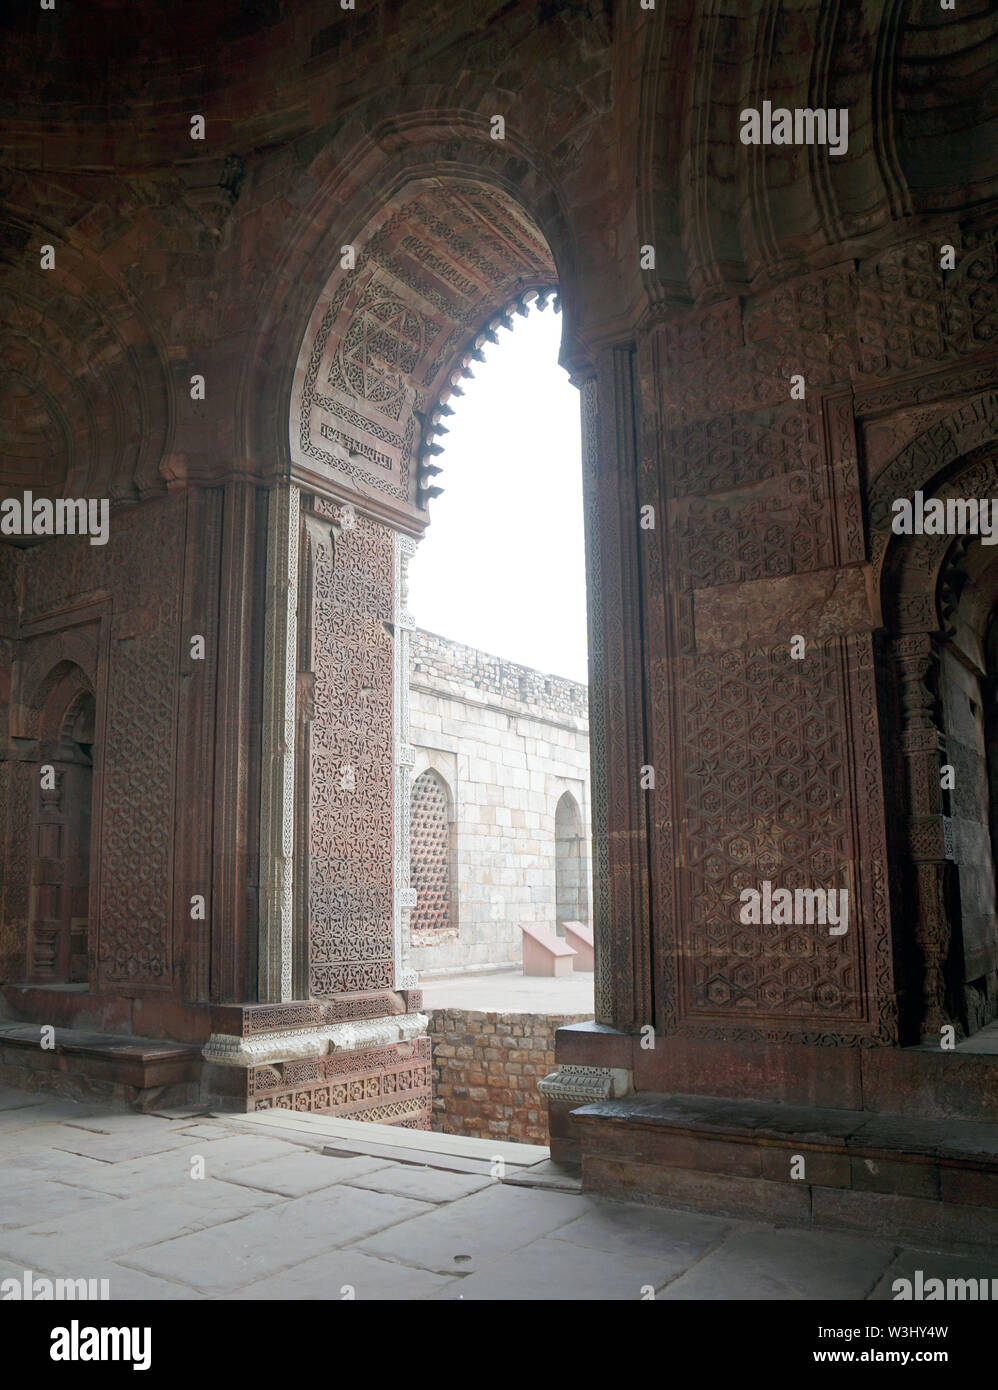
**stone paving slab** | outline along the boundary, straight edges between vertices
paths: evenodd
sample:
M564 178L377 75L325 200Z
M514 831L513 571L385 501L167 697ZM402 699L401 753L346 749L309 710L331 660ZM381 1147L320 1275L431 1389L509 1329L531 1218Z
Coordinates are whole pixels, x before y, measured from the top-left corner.
M435 1295L436 1299L527 1301L560 1300L638 1300L653 1293L673 1273L671 1264L649 1256L637 1257L576 1246L550 1238L542 1238L486 1266Z
M276 1201L272 1196L229 1184L188 1179L187 1189L177 1195L155 1192L118 1200L100 1209L98 1219L87 1210L66 1218L57 1217L11 1231L0 1232L0 1257L23 1262L26 1268L93 1270L98 1264L120 1258L124 1253L214 1225L232 1224L255 1209Z
M131 1130L106 1134L79 1129L60 1137L55 1146L69 1152L94 1158L109 1164L115 1164L160 1153L173 1149L191 1149L192 1140L182 1133L164 1126L156 1130Z
M656 1259L669 1266L669 1277L673 1277L697 1260L733 1231L745 1229L745 1222L695 1213L644 1207L620 1202L603 1202L554 1232L554 1239L603 1251Z
M582 1191L581 1174L581 1165L558 1162L549 1159L525 1168L509 1172L504 1176L503 1181L514 1186L533 1187L573 1193Z
M350 1185L412 1198L437 1204L454 1201L490 1186L496 1181L490 1177L468 1175L406 1165L383 1164L376 1171L348 1180Z
M376 1173L387 1166L384 1161L366 1158L333 1158L307 1151L294 1151L226 1172L224 1181L236 1185L242 1185L290 1197L297 1197L340 1183L349 1182ZM396 1189L389 1187L380 1190L392 1191Z
M239 1136L234 1139L224 1136L212 1141L186 1139L183 1145L135 1159L112 1163L65 1151L61 1154L66 1160L86 1166L65 1175L65 1181L120 1196L139 1195L152 1188L190 1182L191 1162L195 1155L203 1160L205 1176L225 1181L231 1171L277 1156L291 1155L301 1152L296 1146L251 1136Z
M21 1177L4 1181L0 1189L0 1231L34 1225L39 1222L68 1217L83 1211L95 1221L100 1221L100 1214L94 1210L115 1201L111 1195L66 1184L57 1180L38 1182L27 1174Z
M858 1300L868 1298L896 1251L888 1245L828 1232L762 1227L738 1230L658 1295L665 1301L693 1299L710 1300L796 1300L813 1299Z
M441 1274L473 1273L484 1265L568 1223L591 1208L592 1198L512 1188L499 1185L437 1208L365 1241L360 1246L363 1252L430 1269Z
M228 1296L240 1300L340 1300L345 1298L344 1286L351 1288L356 1301L389 1300L409 1301L426 1299L447 1288L453 1281L427 1271L373 1258L354 1250L337 1250L313 1258L266 1279L254 1283Z
M48 1096L41 1105L10 1106L0 1110L0 1134L5 1136L7 1132L29 1129L46 1122L59 1124L69 1120L81 1120L87 1117L91 1112L88 1108L69 1101L54 1100Z
M199 1300L203 1297L193 1287L161 1279L119 1263L101 1264L96 1271L96 1277L108 1279L110 1300L143 1300L158 1301Z
M237 1220L171 1239L153 1236L145 1248L131 1253L127 1265L175 1282L187 1280L209 1294L225 1294L429 1210L426 1204L404 1198L342 1186L281 1203L275 1210L256 1212Z
M347 1156L363 1154L372 1157L380 1157L396 1166L407 1165L435 1168L442 1171L483 1176L492 1180L493 1162L481 1159L400 1149L385 1145L366 1142L360 1145L354 1144L347 1145L327 1144L322 1146L322 1153L332 1156ZM516 1171L508 1168L507 1173ZM528 1168L519 1171L532 1171Z

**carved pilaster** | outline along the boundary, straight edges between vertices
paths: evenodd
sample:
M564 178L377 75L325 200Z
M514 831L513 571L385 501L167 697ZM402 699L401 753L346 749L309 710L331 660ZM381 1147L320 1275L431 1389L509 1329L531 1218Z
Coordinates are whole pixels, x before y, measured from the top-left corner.
M299 493L295 486L281 483L272 490L269 501L263 696L260 861L259 999L270 1003L293 998L293 889L297 624Z
M418 976L408 965L409 929L410 913L416 902L416 894L410 885L410 826L411 772L416 753L409 741L409 688L411 635L416 623L408 610L408 563L415 551L415 541L396 532L394 544L394 690L393 713L395 758L394 765L393 916L394 956L394 980L396 989L409 989L418 985Z
M949 953L952 929L950 908L953 852L953 837L941 784L940 769L945 760L945 746L939 719L940 654L937 639L930 633L918 633L899 638L891 645L899 680L902 721L900 736L906 798L905 845L912 867L913 923L911 932L919 959L915 978L922 980L918 1031L925 1040L938 1041L940 1028L950 1020L946 1005L945 963Z
M641 767L647 763L637 484L635 372L633 347L626 343L601 352L597 377L583 384L583 454L590 648L590 726L594 856L594 933L596 945L596 1020L621 1029L649 1024L654 1018L651 972L651 912L648 869L648 814L640 781Z

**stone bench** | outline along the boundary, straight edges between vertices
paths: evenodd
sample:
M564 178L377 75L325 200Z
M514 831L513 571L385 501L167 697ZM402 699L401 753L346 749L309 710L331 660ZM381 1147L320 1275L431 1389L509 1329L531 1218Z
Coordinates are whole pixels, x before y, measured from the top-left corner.
M75 1100L110 1099L141 1109L153 1104L171 1105L197 1102L201 1060L200 1046L125 1035L108 1035L55 1027L50 1046L42 1047L42 1025L5 1020L0 1025L0 1083L28 1091L49 1090Z
M576 953L576 958L572 965L575 970L585 972L593 972L595 968L594 961L594 940L592 928L577 921L564 921L562 925L565 935L565 941Z
M520 925L523 936L523 974L530 976L564 977L572 974L576 953L572 946L545 927L538 925Z

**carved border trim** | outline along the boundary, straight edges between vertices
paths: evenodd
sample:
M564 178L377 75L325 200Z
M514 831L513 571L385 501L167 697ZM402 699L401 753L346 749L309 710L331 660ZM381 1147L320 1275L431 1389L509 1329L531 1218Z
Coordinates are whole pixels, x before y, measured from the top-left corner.
M296 689L299 511L299 489L281 482L272 489L269 500L264 644L264 675L261 772L259 952L258 989L261 1002L287 1001L293 998L292 972L295 751L295 697Z
M416 902L416 895L410 884L410 817L411 773L415 758L415 750L409 742L409 691L411 635L416 625L408 609L408 565L417 545L413 539L396 532L394 538L394 693L393 706L394 774L393 909L394 981L396 990L416 988L419 983L418 974L408 967L410 913Z

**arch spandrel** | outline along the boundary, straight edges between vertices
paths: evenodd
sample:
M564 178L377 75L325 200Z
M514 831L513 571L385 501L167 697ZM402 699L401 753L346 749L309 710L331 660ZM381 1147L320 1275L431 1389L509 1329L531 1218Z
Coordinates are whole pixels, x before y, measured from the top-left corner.
M557 283L552 251L534 222L503 189L470 180L433 179L408 187L354 243L355 267L336 269L316 303L298 355L291 397L289 437L292 479L318 491L356 503L409 532L420 533L429 518L419 503L419 464L431 439L433 409L446 401L477 352L476 340L516 296Z

